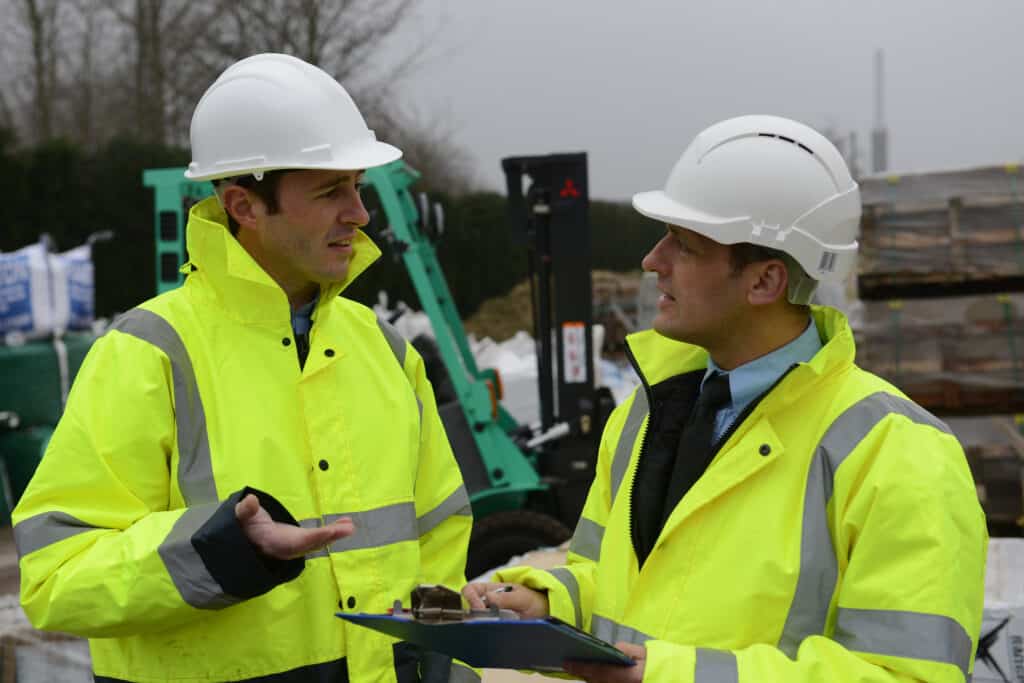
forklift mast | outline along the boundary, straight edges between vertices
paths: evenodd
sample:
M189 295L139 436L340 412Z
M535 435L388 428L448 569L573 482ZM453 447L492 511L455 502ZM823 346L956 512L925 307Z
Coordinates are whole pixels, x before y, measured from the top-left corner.
M512 233L528 250L535 333L539 348L537 357L542 430L548 430L558 423L567 423L572 433L587 435L600 425L591 424L594 408L594 360L592 330L592 299L587 158L585 153L565 153L540 156L510 157L502 160L508 191L508 217Z

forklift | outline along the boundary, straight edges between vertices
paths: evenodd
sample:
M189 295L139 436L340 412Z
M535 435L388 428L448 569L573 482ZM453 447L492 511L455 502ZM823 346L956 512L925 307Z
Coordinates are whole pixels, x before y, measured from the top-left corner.
M409 190L421 175L402 160L366 171L363 193L373 219L366 229L376 242L403 262L436 337L410 340L421 354L438 399L438 409L469 493L475 519L465 575L472 579L518 555L540 547L557 545L569 538L578 519L594 473L601 430L615 403L608 388L594 388L586 157L585 153L506 158L502 162L509 188L509 228L528 252L538 355L540 425L520 425L501 405L501 382L496 370L478 368L437 256L435 244L444 234L443 207ZM182 285L181 265L187 262L185 227L190 206L213 193L212 183L185 180L182 168L150 169L143 173L143 183L154 190L157 293Z

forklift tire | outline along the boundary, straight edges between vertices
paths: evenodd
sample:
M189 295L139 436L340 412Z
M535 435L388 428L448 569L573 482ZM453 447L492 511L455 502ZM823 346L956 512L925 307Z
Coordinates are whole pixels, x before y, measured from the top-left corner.
M572 531L555 518L542 513L526 510L508 510L488 515L474 524L470 540L466 573L467 579L472 580L505 563L511 558L542 547L557 546L572 536Z
M435 396L435 401L438 406L457 400L456 394L436 342L426 334L419 334L410 342L423 359L426 375L432 386Z

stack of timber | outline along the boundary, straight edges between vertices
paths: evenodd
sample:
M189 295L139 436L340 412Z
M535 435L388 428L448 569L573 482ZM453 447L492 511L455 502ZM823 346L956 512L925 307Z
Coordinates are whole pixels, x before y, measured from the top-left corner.
M911 174L877 174L860 179L863 208L858 269L858 295L864 303L864 326L859 332L859 359L864 366L889 379L917 401L939 415L975 415L1024 412L1024 306L1024 252L1024 174L1017 164Z
M968 462L977 488L978 496L986 515L990 536L1020 536L1024 527L1024 435L1020 432L1024 426L1024 417L991 416L983 418L948 418L948 425L959 438L966 452Z
M1024 436L1020 436L1024 423L1024 174L1016 164L914 174L879 174L860 179L863 210L857 292L863 304L862 324L856 329L859 364L891 381L915 401L947 421L965 447L992 535L1021 535L1024 530ZM998 431L983 428L999 424Z
M977 487L979 499L986 514L990 535L997 536L1019 535L1024 522L1024 458L1019 444L1011 445L993 443L965 448L968 462Z
M883 299L991 293L1024 289L1024 175L1017 164L927 173L871 175L860 180L864 212L860 239L859 290L862 299Z
M1024 294L1008 294L863 302L862 324L855 330L858 364L892 382L925 408L940 415L983 415L997 413L1024 413Z

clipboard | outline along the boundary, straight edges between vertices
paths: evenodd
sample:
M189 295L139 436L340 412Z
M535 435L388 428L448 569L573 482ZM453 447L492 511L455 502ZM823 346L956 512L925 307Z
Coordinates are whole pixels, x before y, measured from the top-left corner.
M610 644L553 617L538 619L471 618L459 621L420 621L409 616L359 613L354 614L336 613L340 618L452 657L478 668L499 668L526 669L547 672L564 672L562 665L565 660L573 660L624 666L631 666L636 663L627 655Z

